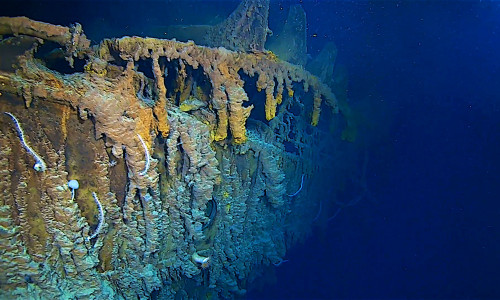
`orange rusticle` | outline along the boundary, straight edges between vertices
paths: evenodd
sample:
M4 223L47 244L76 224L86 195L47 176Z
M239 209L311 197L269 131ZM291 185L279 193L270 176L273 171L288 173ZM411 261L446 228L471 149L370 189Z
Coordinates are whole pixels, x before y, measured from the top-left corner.
M252 109L253 109L253 105L245 108L242 105L243 101L248 101L248 98L244 90L241 86L236 85L232 85L226 89L229 99L229 109L230 113L229 118L229 123L235 144L241 144L247 141L245 123L249 116Z
M294 92L291 87L291 82L303 82L306 92L310 85L315 91L323 96L327 104L337 112L337 102L334 95L328 87L301 67L275 59L271 56L257 53L243 53L230 51L222 48L209 48L195 45L192 41L186 43L152 38L130 37L125 37L118 39L107 39L101 42L98 48L93 49L94 55L110 62L114 60L110 50L118 53L123 60L135 60L152 58L155 65L153 69L155 76L160 102L166 93L157 61L160 57L166 57L169 61L178 59L181 66L188 65L195 69L202 67L205 73L209 75L216 70L223 64L230 70L231 80L240 80L238 73L241 70L249 76L259 75L257 90L266 89L276 81L280 85L284 80L287 85L288 95L292 96ZM57 42L66 45L75 39L75 31L79 34L77 39L81 42L78 49L81 53L84 49L89 54L88 42L81 31L70 30L70 28L33 21L26 18L0 18L0 33L18 33L30 35ZM279 103L282 97L279 86L276 95L272 93L274 99L265 111L268 119L273 115L272 103ZM218 131L216 135L220 139L228 135L223 133L226 112L219 113L222 123L217 125ZM225 80L212 81L212 90L224 88ZM220 103L222 96L211 100L219 103L214 105L216 110L228 108ZM185 82L181 78L187 76L181 71L179 81ZM67 49L76 51L73 47Z
M268 92L268 89L266 89L266 95L265 110L266 118L268 121L274 118L276 114L276 108L277 104L276 100L273 96L272 92Z
M184 85L184 79L185 75L184 66L189 65L195 69L201 67L211 80L213 94L211 106L217 111L218 121L215 136L216 141L224 140L227 136L226 130L230 129L233 136L238 136L241 132L233 132L233 127L226 125L229 119L242 119L238 116L231 117L231 113L239 113L239 108L233 102L232 107L228 110L230 98L225 94L228 87L235 84L242 87L241 79L238 73L240 70L251 76L258 75L257 86L257 91L266 89L266 118L269 120L275 117L277 104L282 101L283 82L286 83L288 96L292 97L294 93L292 86L292 82L303 82L306 92L311 85L315 92L325 97L327 103L337 112L337 105L335 97L329 88L301 67L290 64L286 62L270 59L264 55L249 53L239 53L220 48L209 48L198 46L191 42L186 43L148 38L132 37L126 37L100 44L120 52L122 57L136 60L140 59L149 58L153 55L166 57L171 60L178 59L182 62L179 72L178 87ZM183 99L187 96L183 87L180 91ZM274 97L274 90L275 82L278 82L278 88ZM319 117L318 112L314 113Z
M142 112L139 117L145 117L135 127L141 135L147 136L147 131L161 132L164 137L168 133L167 108L175 104L167 96L165 81L165 57L167 63L176 59L178 68L176 78L181 100L185 99L192 93L191 86L193 79L191 73L186 70L187 66L193 69L202 68L204 73L210 80L212 94L207 105L216 112L217 120L214 137L217 142L227 139L229 129L235 143L240 143L246 140L244 128L251 108L244 108L242 103L248 99L247 91L243 90L243 81L240 77L240 71L251 76L258 76L256 89L266 91L265 114L268 121L276 116L276 106L282 102L284 85L290 98L294 93L292 83L302 83L306 93L311 86L315 95L312 124L318 123L321 101L322 97L334 112L338 111L335 96L328 87L302 68L260 53L242 53L219 48L209 48L196 45L192 42L187 43L153 38L127 37L116 39L105 39L98 46L91 48L80 27L70 28L33 21L26 18L0 18L0 33L19 33L34 36L67 45L77 40L81 42L78 47L67 47L66 57L85 52L89 62L98 60L108 64L114 75L118 69L111 67L117 54L122 59L133 65L135 61L146 59L152 62L151 68L154 76L155 102L154 108L142 107L150 113ZM20 86L28 105L32 96L57 99L68 102L76 108L82 100L74 95L88 95L89 89L99 86L101 90L122 98L120 102L134 101L136 93L132 84L126 86L122 92L112 91L111 86L116 86L115 81L124 81L119 77L106 75L105 69L96 76L87 77L75 74L65 78L50 71L31 66L24 69L25 75L36 73L37 76L25 76L42 78L42 83L38 84L33 82ZM127 78L132 79L134 74L129 74ZM129 68L129 73L138 72ZM129 108L126 113L132 113Z
M321 95L317 94L314 97L313 109L312 116L311 125L316 126L318 125L321 109L321 101L322 103Z
M278 105L282 103L283 97L283 84L281 80L278 84L276 94L276 102Z

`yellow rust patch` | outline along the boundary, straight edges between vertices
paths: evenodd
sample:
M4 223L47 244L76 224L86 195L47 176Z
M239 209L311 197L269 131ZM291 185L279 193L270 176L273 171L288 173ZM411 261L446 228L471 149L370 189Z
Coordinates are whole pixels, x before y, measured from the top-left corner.
M100 271L103 272L110 271L114 269L113 267L112 260L113 251L114 243L114 237L116 234L116 230L115 228L111 228L108 233L105 237L103 241L103 245L99 253L100 267Z
M321 108L320 108L322 100L320 95L315 95L314 100L312 116L311 125L316 126L317 126L319 119Z
M167 117L166 102L166 98L161 98L163 99L158 100L154 107L153 108L153 113L155 117L155 120L154 120L156 131L159 131L164 138L168 136L169 130L169 125Z
M52 89L55 90L59 90L63 88L64 86L60 79L59 79L53 74L49 72L48 71L45 75L44 79L44 83L47 87Z
M283 93L279 92L276 97L276 102L277 104L281 104L283 99L282 98L282 94Z
M276 105L277 107L276 99L273 97L272 92L266 92L266 96L265 109L266 118L268 121L274 118L276 114Z
M151 138L151 134L150 132L153 127L153 117L152 110L149 108L141 108L137 111L138 115L139 116L135 119L136 121L136 133L140 135L141 136L148 147L148 148L151 147L152 142Z
M64 142L67 138L67 120L69 119L71 108L68 106L64 106L62 107L61 126L61 130L63 137Z

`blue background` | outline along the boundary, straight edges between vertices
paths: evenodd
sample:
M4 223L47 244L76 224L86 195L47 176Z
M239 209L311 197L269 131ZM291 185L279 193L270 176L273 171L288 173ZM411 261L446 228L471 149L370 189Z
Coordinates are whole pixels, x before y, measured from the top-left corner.
M496 2L421 1L323 2L317 1L304 3L309 23L309 34L317 33L318 37L309 39L309 51L314 54L327 40L335 40L339 51L339 60L349 71L349 93L352 103L367 102L384 110L366 111L371 121L385 130L368 132L370 158L366 179L373 198L343 210L324 228L317 228L313 236L300 246L292 249L287 257L290 261L278 267L275 285L266 285L265 290L249 293L250 299L273 298L299 299L314 298L500 298L500 25L500 4Z

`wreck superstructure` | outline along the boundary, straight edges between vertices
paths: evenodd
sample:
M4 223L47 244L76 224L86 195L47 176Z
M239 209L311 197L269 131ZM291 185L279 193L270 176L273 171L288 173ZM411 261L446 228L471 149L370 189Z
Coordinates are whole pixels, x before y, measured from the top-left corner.
M197 45L193 42L137 37L106 39L92 46L80 25L66 27L39 22L23 17L12 18L0 17L0 54L0 111L13 115L24 130L24 138L46 165L45 170L33 170L34 159L23 146L14 120L4 113L0 118L0 167L1 277L0 294L7 297L123 299L157 297L231 297L245 293L247 281L261 272L263 265L278 264L283 260L286 250L304 231L300 226L309 226L317 208L305 194L319 186L313 180L321 164L317 152L324 138L316 128L322 110L330 116L339 112L337 99L328 86L301 67L279 60L272 52L256 49L246 52ZM68 187L69 180L79 180L78 191Z

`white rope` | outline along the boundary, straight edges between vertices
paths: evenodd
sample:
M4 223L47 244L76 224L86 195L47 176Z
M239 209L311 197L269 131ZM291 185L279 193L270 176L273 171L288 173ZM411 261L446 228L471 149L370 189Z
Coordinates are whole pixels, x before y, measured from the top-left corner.
M292 197L294 197L296 195L302 190L303 186L304 178L305 174L302 174L301 183L300 188L294 193L287 196Z
M143 147L144 148L146 161L144 170L139 173L142 176L146 175L148 171L150 164L150 157L148 149L144 141L140 135L138 133L137 135Z
M23 130L18 120L12 113L8 112L3 112L6 114L10 116L14 122L15 124L16 129L22 145L26 149L29 154L33 156L36 162L35 163L33 167L36 171L42 172L46 170L46 165L42 158L28 145L25 139Z
M95 231L91 236L87 237L87 240L90 240L96 237L100 232L104 223L104 212L101 204L95 192L92 193L95 202L98 208L99 212L99 222L97 227Z

